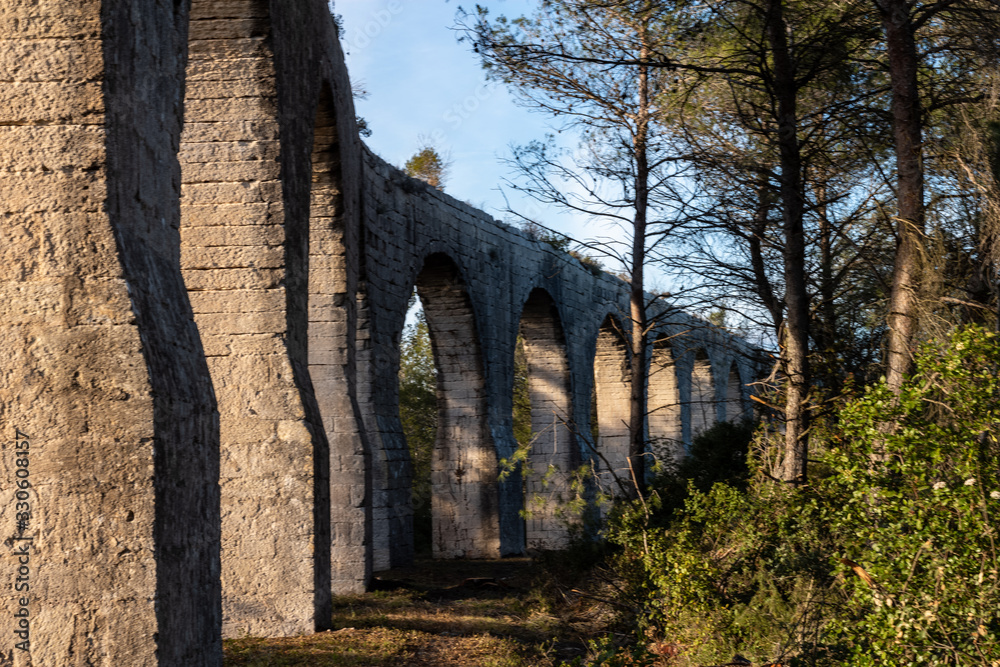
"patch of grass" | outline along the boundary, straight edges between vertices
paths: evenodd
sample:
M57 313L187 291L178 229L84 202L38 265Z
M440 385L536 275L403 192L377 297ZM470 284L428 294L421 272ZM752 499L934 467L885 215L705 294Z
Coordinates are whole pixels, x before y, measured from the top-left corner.
M345 631L321 633L302 637L266 639L250 637L227 640L224 644L226 665L245 667L288 667L299 666L334 667L364 666L378 667L405 664L416 654L417 646L415 634L389 628L376 628L366 631Z

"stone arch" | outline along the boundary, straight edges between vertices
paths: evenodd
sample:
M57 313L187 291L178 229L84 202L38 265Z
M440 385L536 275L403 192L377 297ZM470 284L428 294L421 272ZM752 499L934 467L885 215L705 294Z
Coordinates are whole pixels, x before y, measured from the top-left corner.
M664 462L678 461L684 454L681 408L677 372L673 349L668 340L661 338L653 342L648 383L647 410L647 420L652 453L660 460Z
M276 81L269 3L265 0L226 3L191 1L184 115L179 157L181 168L181 266L216 392L220 418L220 479L222 526L221 582L224 637L246 633L274 637L313 631L330 623L329 513L321 509L329 496L323 488L328 451L309 382L305 354L307 318L293 304L288 287L301 284L307 271L305 249L291 243L304 237L287 219L282 187Z
M726 421L737 422L744 418L746 411L743 396L743 384L741 380L737 363L734 361L730 364L725 395L724 414Z
M498 462L488 427L486 381L479 336L471 301L458 267L445 253L433 253L426 258L416 280L416 288L424 308L437 375L438 429L431 465L433 553L436 558L480 558L499 557L500 549L497 486Z
M561 512L570 498L570 471L579 464L578 447L571 423L573 413L571 376L564 332L556 303L547 291L537 287L530 294L522 309L519 330L524 346L527 363L532 439L527 461L528 473L525 478L525 495L528 514L525 527L527 544L534 547L551 549L567 545L568 533Z
M717 421L717 405L715 383L711 361L705 349L700 347L695 351L691 374L690 427L692 439L705 430Z
M630 381L628 347L620 320L609 314L604 318L597 335L594 363L594 388L596 405L597 435L595 444L599 460L598 467L602 472L600 479L604 492L615 494L623 493L631 483L628 462L629 441Z

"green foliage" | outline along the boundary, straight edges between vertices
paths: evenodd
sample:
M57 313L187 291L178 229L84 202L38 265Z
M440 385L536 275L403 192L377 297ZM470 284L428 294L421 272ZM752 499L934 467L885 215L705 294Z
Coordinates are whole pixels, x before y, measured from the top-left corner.
M437 434L438 416L436 389L436 373L427 324L421 309L418 314L416 323L407 326L403 332L400 349L399 392L399 405L400 417L413 469L412 494L417 552L430 551L431 519L431 459Z
M651 525L664 526L671 520L674 510L683 507L691 489L707 492L717 483L724 483L741 490L746 490L750 473L748 465L749 448L754 435L754 427L751 421L728 422L722 421L714 424L697 435L685 457L679 461L662 462L658 473L650 485L660 510L650 517Z
M572 248L573 239L552 231L536 223L528 222L521 228L535 239L549 245L559 252L563 252L578 260L591 274L598 275L604 273L603 264L595 258L578 251Z
M433 146L425 145L405 163L404 170L408 175L426 182L437 189L442 190L449 166L447 161Z
M689 481L701 491L708 491L715 483L724 482L739 488L745 488L749 473L748 466L748 450L755 431L750 421L729 422L724 421L716 423L695 437L688 455L677 465L676 476Z
M511 473L520 472L527 492L527 476L538 475L543 488L548 487L550 482L561 473L557 466L550 464L545 471L532 469L528 462L537 434L533 429L528 360L523 337L519 335L516 342L514 360L514 377L512 397L512 425L517 447L511 456L500 460L500 480L506 479ZM592 474L590 467L585 465L571 472L569 489L571 496L555 512L570 524L575 524L586 505L584 488L585 482ZM525 507L521 512L522 518L529 518L533 512L546 506L552 500L545 494L525 494Z
M708 315L706 319L712 325L722 329L726 329L726 311L722 309L713 309Z
M366 138L372 136L372 131L366 119L360 116L356 116L356 125L360 136Z
M513 408L513 431L520 448L529 448L532 440L531 406L528 377L528 365L522 336L518 336L515 350L514 367Z
M917 361L916 371L896 399L884 384L877 385L843 411L843 440L829 455L834 474L826 482L826 492L838 501L837 511L830 516L831 527L838 537L839 556L861 566L871 580L848 576L846 613L830 627L852 645L853 665L887 664L1000 664L1000 590L996 527L1000 518L1000 449L995 438L1000 421L1000 343L995 333L972 327L955 332L943 345L928 345Z
M604 272L603 265L600 261L590 256L575 250L570 249L568 254L579 261L590 273L596 276L600 275Z
M897 400L882 381L842 409L838 426L825 435L826 450L819 454L824 475L810 487L790 488L757 474L744 490L731 483L689 485L687 499L671 512L657 496L619 508L607 534L620 549L615 562L626 598L636 606L638 626L683 649L675 665L717 664L740 652L755 664L776 661L789 665L1000 665L1000 587L996 521L1000 514L1000 449L995 435L1000 421L1000 343L996 334L969 327L924 350Z
M801 492L767 483L747 494L720 482L704 493L691 485L687 502L673 513L666 528L649 528L650 519L643 507L634 505L618 517L611 530L612 539L623 548L616 564L631 597L640 603L639 627L654 629L664 640L684 648L682 664L719 664L739 652L757 664L786 658L807 637L815 635L819 611L832 581L821 550L821 524L801 510ZM655 514L660 509L654 501L649 508Z
M517 447L511 456L500 460L500 479L504 479L512 473L518 470L527 475L527 462L531 449L534 435L532 429L528 363L523 338L519 335L516 342L514 358L514 377L512 395L512 425Z

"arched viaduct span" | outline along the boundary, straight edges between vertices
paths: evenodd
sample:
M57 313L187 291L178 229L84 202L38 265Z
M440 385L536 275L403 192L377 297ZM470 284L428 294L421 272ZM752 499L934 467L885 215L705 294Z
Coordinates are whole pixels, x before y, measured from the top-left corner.
M397 411L398 347L408 300L415 286L424 305L439 374L439 434L433 474L434 552L443 557L493 557L524 552L525 545L557 546L565 537L565 529L549 508L539 508L527 523L518 516L525 504L520 477L497 483L497 461L515 454L512 420L515 346L520 333L525 343L535 440L529 462L537 471L527 476L529 498L562 487L558 479L543 488L539 480L551 462L565 472L602 452L597 467L623 473L627 448L628 392L625 345L619 333L629 307L627 285L613 275L588 269L576 259L418 181L412 179L363 150L363 283L359 324L365 336L359 351L358 393L373 454L373 556L376 570L411 562L413 555L408 454ZM746 384L753 379L751 348L700 320L678 311L669 315L652 337L659 340L651 361L649 434L682 449L708 422L742 417L749 404ZM592 392L596 392L599 437L591 442ZM664 441L660 455L672 447Z
M536 441L528 466L565 470L602 452L602 475L624 464L625 352L615 328L626 297L622 284L400 173L367 152L358 139L347 71L326 3L255 0L0 0L5 80L0 85L0 199L2 211L3 366L0 407L5 437L0 464L0 516L8 594L0 596L0 663L41 665L219 665L223 634L284 635L325 627L333 593L363 589L372 570L412 559L410 468L396 406L399 338L408 298L415 285L425 303L439 374L439 439L433 467L434 545L439 557L479 557L521 552L529 542L555 546L565 537L551 497L566 489L561 473L542 487L539 475L499 482L497 461L513 452L511 405L514 345L520 331L527 351ZM745 410L750 351L743 343L678 312L661 332L674 336L652 355L649 434L686 444L699 427ZM543 499L531 520L518 518L526 491ZM591 394L596 391L599 438L590 443Z

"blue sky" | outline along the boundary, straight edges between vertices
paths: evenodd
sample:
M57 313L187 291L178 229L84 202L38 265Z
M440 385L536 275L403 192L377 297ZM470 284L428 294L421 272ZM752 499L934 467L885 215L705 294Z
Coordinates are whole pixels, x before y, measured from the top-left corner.
M555 129L550 118L518 106L503 85L488 83L479 61L467 43L459 43L455 27L460 6L472 10L477 0L336 0L331 8L344 19L342 40L351 79L369 92L367 98L356 100L357 113L366 119L373 134L364 141L385 160L400 167L419 150L424 137L451 159L451 172L444 189L448 193L500 219L515 223L517 219L504 212L505 200L499 189L512 174L501 158L510 155L510 145L540 140ZM616 228L536 202L504 187L512 208L548 227L580 240L623 236ZM494 15L518 16L532 13L536 0L478 0ZM653 292L678 290L660 266L647 266L646 289ZM560 137L561 146L573 148L573 135L565 131ZM623 270L601 258L607 270L615 272Z
M449 194L487 212L497 219L519 224L517 217L505 213L505 194L514 210L552 229L577 239L624 238L621 231L608 223L543 205L506 187L504 180L513 176L501 159L510 155L510 146L543 139L557 128L549 116L518 106L503 84L488 83L478 58L467 43L459 43L455 27L460 6L473 10L474 0L335 0L332 10L344 20L342 42L351 79L369 92L367 98L356 100L357 113L366 120L373 134L364 141L387 162L401 166L420 149L424 137L451 159L451 171L443 189ZM536 0L479 0L493 15L504 14L509 17L531 14ZM647 268L647 289L653 291L672 290L670 280L655 265ZM569 130L559 136L559 144L573 149L574 135ZM624 269L601 257L606 270L616 272Z
M343 17L343 44L352 81L361 84L369 92L367 99L356 101L358 114L366 119L373 134L364 141L383 158L399 167L421 147L421 138L427 138L451 159L451 170L444 191L479 208L500 219L506 219L504 197L498 190L510 170L499 160L510 152L508 146L543 138L551 129L545 116L517 106L503 85L488 83L479 62L467 43L459 44L454 26L460 5L470 9L475 3L461 0L336 0L333 11ZM580 220L507 191L514 208L546 225L575 237L594 234ZM534 3L529 0L479 0L495 13L515 16L530 12Z

